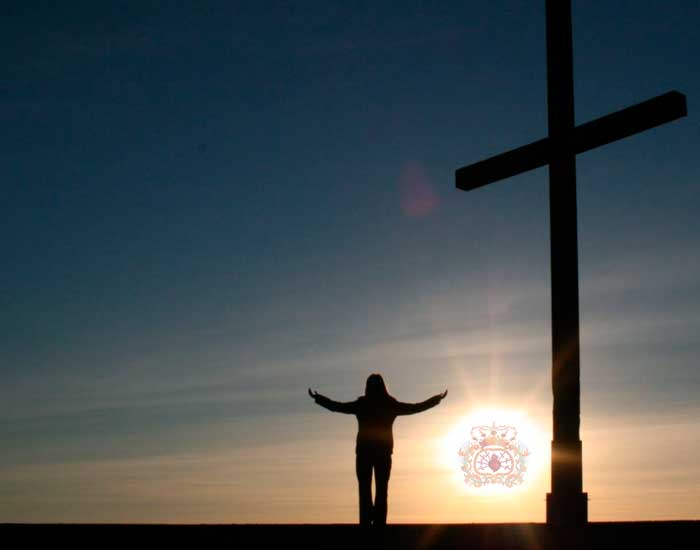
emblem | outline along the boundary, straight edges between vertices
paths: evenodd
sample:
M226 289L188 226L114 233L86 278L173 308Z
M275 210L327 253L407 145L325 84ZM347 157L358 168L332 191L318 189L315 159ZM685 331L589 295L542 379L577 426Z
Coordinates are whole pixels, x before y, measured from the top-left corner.
M471 438L459 450L465 482L470 486L479 487L490 484L500 484L509 488L522 483L527 469L527 459L529 452L524 443L517 438L517 431L515 427L504 425L498 425L494 422L491 426L476 426L471 429Z

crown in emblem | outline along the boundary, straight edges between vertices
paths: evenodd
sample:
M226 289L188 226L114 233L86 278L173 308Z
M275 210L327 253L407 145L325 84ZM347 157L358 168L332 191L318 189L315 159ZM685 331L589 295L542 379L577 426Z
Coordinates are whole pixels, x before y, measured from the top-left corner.
M501 447L507 444L507 441L500 437L496 436L488 436L481 440L481 446L497 446Z
M517 437L517 430L513 427L505 425L496 425L495 422L490 426L479 426L472 428L471 432L472 438L478 442L481 447L492 446L505 447Z

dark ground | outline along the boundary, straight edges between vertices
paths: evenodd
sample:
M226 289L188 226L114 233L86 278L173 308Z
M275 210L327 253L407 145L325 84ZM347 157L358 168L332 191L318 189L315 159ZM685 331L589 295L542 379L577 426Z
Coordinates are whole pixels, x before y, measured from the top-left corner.
M511 549L567 548L607 548L628 549L653 548L658 550L677 547L700 548L700 521L671 521L661 522L591 523L580 529L552 529L543 524L404 524L388 525L382 533L365 533L356 525L148 525L0 524L0 540L4 548L159 548L227 548L303 546L309 548L357 548L364 550L375 547L403 549L420 548Z

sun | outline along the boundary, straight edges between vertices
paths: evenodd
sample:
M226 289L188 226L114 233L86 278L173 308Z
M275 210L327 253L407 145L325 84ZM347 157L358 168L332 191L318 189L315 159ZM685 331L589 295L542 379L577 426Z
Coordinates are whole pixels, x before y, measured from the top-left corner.
M523 412L499 407L478 409L460 419L442 440L440 452L443 464L453 472L454 478L468 494L486 496L502 496L519 494L528 489L543 473L549 456L549 442L544 430Z

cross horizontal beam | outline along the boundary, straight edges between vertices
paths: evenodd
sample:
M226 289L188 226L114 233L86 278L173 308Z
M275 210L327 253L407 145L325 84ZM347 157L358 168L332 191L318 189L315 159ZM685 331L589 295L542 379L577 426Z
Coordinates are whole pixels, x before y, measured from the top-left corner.
M456 188L468 191L548 164L556 155L557 149L569 152L582 153L683 117L687 115L686 96L678 91L672 91L573 128L570 139L558 139L556 143L549 138L545 138L526 145L456 170Z

